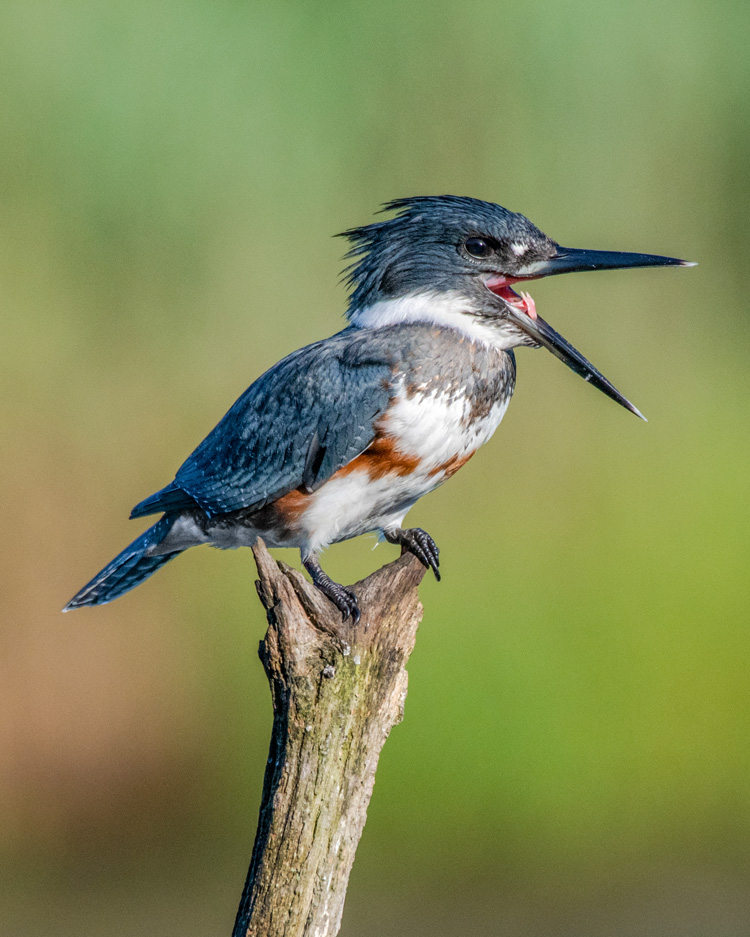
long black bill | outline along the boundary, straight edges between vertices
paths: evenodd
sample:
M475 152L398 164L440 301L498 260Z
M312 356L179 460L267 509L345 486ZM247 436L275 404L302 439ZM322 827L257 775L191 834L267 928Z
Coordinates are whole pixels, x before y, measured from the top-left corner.
M535 278L564 273L597 270L661 266L694 266L693 263L678 259L656 255L624 252L592 250L558 247L556 256L549 259L533 262L519 272L517 276L525 278Z
M575 372L616 402L646 422L642 413L609 382L589 361L538 315L534 318L509 307L509 318L536 342L549 350Z

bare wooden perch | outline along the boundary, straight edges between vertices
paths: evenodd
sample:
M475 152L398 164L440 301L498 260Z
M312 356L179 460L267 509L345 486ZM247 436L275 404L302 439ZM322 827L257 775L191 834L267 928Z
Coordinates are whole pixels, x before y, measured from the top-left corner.
M348 880L372 792L380 751L392 727L402 720L407 684L405 665L413 649L422 611L416 590L426 570L416 558L406 554L353 587L363 613L359 626L341 624L341 614L297 571L273 560L260 539L253 549L259 575L258 592L267 612L269 627L259 651L271 687L274 721L256 836L250 866L232 937L333 937L339 930Z

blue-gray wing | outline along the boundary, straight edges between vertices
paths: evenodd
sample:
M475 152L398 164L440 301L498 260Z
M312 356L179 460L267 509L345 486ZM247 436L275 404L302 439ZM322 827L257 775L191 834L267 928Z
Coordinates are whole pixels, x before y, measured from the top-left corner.
M264 373L240 398L179 469L173 483L134 507L131 517L198 506L212 516L241 509L257 509L297 488L315 489L364 450L375 437L374 425L387 408L391 393L392 366L387 357L372 353L371 343L359 341L355 330L346 330L336 336L297 351Z

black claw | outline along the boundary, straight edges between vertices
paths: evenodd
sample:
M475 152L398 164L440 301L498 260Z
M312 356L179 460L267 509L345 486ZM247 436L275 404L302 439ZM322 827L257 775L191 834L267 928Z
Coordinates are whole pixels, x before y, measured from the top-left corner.
M330 580L328 583L314 583L331 601L340 611L345 622L350 616L355 625L359 623L361 615L356 596L350 591L341 585Z
M309 557L303 560L303 564L310 574L314 585L340 610L344 621L351 617L355 625L359 623L361 615L357 599L353 593L340 584L333 581L322 569L315 558Z
M356 597L352 592L337 584L332 584L338 587L334 594L326 593L331 600L340 610L345 622L350 616L355 625L359 623L361 615Z
M386 537L390 542L400 544L406 550L416 556L425 567L432 570L437 581L441 580L439 569L439 549L430 535L420 528L407 529L387 532Z

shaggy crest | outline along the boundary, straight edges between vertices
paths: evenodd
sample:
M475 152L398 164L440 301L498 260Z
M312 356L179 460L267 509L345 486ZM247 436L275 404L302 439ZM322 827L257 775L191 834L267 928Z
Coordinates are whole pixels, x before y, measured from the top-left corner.
M489 237L496 241L530 245L546 254L556 244L524 216L496 204L468 197L444 195L401 198L385 203L381 211L397 211L394 218L345 231L336 236L347 238L352 246L344 258L353 261L343 272L343 280L351 290L347 317L351 318L357 310L382 298L394 298L425 286L434 291L456 289L456 277L466 272L457 252L461 243L468 237ZM455 249L455 253L446 253L446 248Z

